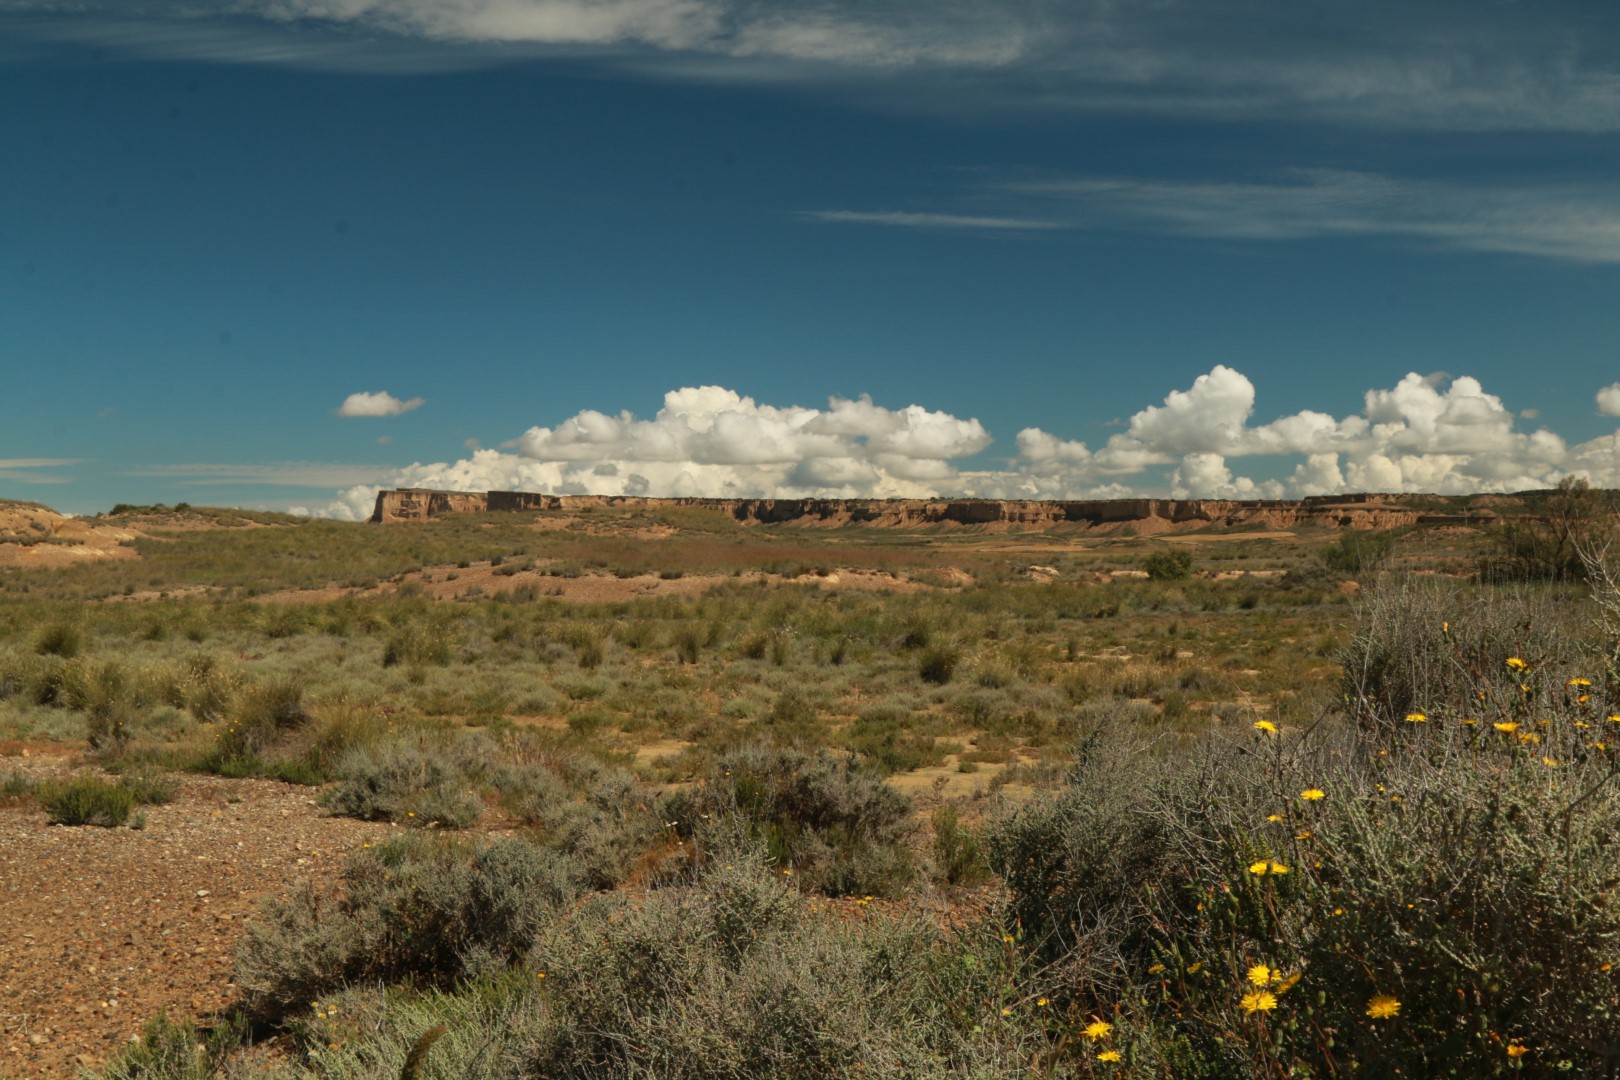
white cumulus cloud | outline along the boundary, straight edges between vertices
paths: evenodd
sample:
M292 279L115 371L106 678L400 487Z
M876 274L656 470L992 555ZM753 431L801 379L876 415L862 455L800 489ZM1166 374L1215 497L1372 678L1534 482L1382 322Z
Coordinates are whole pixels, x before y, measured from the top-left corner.
M774 406L717 385L671 390L652 417L585 409L550 426L534 426L501 449L479 449L456 462L418 463L397 471L380 485L477 491L511 489L563 494L801 498L970 497L1046 499L1095 499L1137 496L1249 499L1297 497L1355 491L1466 493L1546 488L1573 473L1601 486L1620 486L1620 432L1573 445L1549 429L1520 430L1524 418L1471 376L1409 373L1390 386L1368 389L1356 410L1341 416L1308 409L1256 423L1258 388L1237 368L1219 364L1134 414L1099 446L1030 426L1016 433L1013 456L975 468L992 435L980 422L916 404L891 409L868 398L831 398L825 407ZM375 481L349 488L325 513L346 517L365 517L379 489ZM1599 408L1620 412L1620 383L1598 392Z
M337 414L343 417L384 417L397 415L414 410L425 404L425 399L417 396L403 401L386 391L358 392L348 395L338 409Z
M1620 416L1620 381L1599 390L1596 395L1596 401L1600 414L1607 416Z

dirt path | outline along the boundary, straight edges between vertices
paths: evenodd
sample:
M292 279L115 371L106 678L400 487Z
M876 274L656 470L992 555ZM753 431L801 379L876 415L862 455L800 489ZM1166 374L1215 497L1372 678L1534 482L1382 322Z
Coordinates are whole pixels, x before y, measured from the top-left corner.
M334 876L352 852L387 835L393 827L325 817L312 802L312 790L274 782L187 777L176 802L147 809L144 829L49 826L39 808L0 808L0 1075L16 1079L72 1076L80 1067L96 1067L162 1009L173 1018L209 1014L233 1001L232 962L244 921L261 897L280 891L302 875ZM0 760L0 768L42 772L62 771L64 761L35 758Z

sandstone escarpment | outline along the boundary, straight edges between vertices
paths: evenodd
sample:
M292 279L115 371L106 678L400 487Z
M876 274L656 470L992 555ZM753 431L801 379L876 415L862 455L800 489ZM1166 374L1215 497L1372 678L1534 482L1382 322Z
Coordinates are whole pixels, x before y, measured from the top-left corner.
M1118 532L1128 528L1143 534L1209 528L1290 529L1303 526L1334 528L1381 529L1420 524L1479 524L1497 517L1496 512L1462 497L1441 501L1432 496L1366 495L1323 496L1296 500L1210 500L1138 499L1064 501L953 499L726 499L559 495L525 492L495 491L480 493L405 489L379 492L372 522L423 521L446 514L495 511L550 512L603 508L629 511L685 508L719 512L745 524L788 524L811 527L862 525L881 528L966 527L992 531L1042 531L1061 527Z

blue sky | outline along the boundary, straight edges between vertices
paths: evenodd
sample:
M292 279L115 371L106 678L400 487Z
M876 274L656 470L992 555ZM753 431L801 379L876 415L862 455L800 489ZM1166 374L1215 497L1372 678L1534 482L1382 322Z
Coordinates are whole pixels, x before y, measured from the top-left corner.
M1293 496L1341 490L1506 490L1547 485L1571 471L1620 487L1620 10L1599 3L1262 3L1219 0L775 4L754 0L244 0L225 5L0 3L0 497L34 498L76 513L157 500L357 513L379 484L718 495Z

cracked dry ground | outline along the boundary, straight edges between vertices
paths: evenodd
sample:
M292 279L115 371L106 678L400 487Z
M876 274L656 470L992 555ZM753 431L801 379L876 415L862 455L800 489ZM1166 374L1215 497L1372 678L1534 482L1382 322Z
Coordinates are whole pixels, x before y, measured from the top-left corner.
M0 807L0 1078L60 1077L97 1067L163 1009L173 1018L207 1015L230 1005L236 992L231 981L234 950L258 901L304 876L335 877L351 853L387 834L392 827L324 816L313 802L313 790L269 781L186 776L174 803L147 808L144 829L50 826L38 806ZM66 772L68 759L37 754L27 758L7 757L0 767L44 774Z

